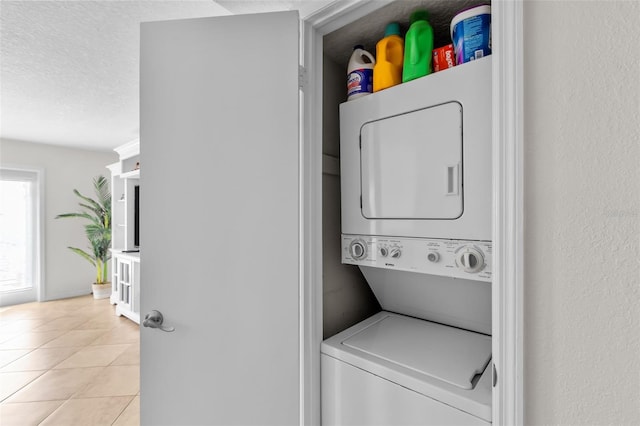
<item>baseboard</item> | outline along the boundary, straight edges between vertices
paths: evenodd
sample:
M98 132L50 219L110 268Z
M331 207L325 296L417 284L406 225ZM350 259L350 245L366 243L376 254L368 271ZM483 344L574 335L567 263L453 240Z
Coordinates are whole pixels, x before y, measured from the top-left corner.
M57 292L53 294L47 293L45 298L43 298L42 302L70 298L89 295L92 294L91 288L83 290L73 290L61 292Z

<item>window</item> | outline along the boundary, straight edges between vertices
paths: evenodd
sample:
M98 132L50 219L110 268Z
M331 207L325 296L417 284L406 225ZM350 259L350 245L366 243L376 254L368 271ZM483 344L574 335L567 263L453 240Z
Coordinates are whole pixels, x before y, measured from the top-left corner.
M1 168L0 173L0 306L10 305L38 300L40 296L40 268L41 256L40 252L41 240L40 213L42 208L40 201L40 171Z

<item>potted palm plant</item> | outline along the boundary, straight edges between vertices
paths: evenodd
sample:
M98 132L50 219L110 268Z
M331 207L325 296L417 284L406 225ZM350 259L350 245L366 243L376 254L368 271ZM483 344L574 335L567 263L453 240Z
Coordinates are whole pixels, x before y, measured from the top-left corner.
M75 247L67 247L88 261L96 268L96 280L92 287L94 299L101 299L111 297L111 285L108 279L108 262L110 258L111 232L111 195L107 180L103 175L94 178L93 183L96 199L89 198L81 194L77 189L73 190L74 194L80 198L79 206L84 210L82 212L61 214L55 218L83 218L89 221L85 226L85 233L90 245L89 252Z

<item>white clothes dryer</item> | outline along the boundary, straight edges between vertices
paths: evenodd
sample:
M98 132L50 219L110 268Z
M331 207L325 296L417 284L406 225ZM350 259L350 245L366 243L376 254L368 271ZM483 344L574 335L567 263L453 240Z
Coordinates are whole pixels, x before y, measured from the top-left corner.
M491 82L492 62L489 56L420 78L340 105L340 141L342 234L356 235L435 238L491 241L492 161L491 129Z

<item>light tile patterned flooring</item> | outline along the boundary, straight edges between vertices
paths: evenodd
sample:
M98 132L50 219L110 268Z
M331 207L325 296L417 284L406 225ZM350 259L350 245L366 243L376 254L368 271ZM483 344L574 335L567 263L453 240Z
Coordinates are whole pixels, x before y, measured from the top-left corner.
M26 304L0 308L0 426L54 425L69 426L139 425L139 326L124 317L118 317L108 299L94 300L91 295L49 302Z

